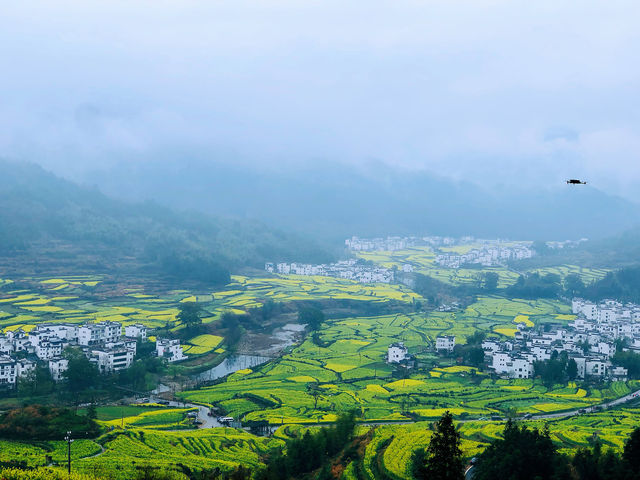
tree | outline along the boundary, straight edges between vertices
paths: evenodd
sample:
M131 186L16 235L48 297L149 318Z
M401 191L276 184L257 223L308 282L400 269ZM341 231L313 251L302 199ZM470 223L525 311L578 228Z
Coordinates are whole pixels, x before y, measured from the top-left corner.
M545 241L539 240L535 240L531 246L531 248L539 255L545 255L549 253L551 249L550 249Z
M93 420L97 419L97 411L96 407L94 403L92 403L87 407L86 416L89 418Z
M566 464L563 457L558 454L556 448L551 440L547 427L541 432L536 429L530 430L525 426L520 427L510 419L506 424L503 434L503 439L494 440L478 458L478 462L474 470L474 480L493 480L497 479L530 480L546 480L566 478Z
M38 366L33 370L28 373L28 374L17 379L17 389L19 397L26 397L38 395L43 395L51 393L54 389L55 383L52 378L50 370L46 367Z
M577 377L578 369L576 361L572 357L567 363L566 369L566 373L569 379L569 380L573 381Z
M482 344L486 337L486 332L480 331L482 330L478 330L471 335L467 335L466 338L467 344L476 346Z
M78 393L84 390L88 389L97 385L99 378L99 372L97 366L88 359L80 349L68 347L64 352L64 356L68 361L68 368L63 374L67 381L67 385L69 390L74 393Z
M620 365L628 370L628 374L631 379L635 379L640 378L640 355L630 351L627 352L619 351L614 354L612 358L612 362L616 365Z
M321 392L319 388L319 384L316 382L309 382L307 385L307 391L314 399L314 410L317 409L317 404L322 392Z
M200 306L197 302L185 302L180 304L179 308L179 312L177 316L177 320L183 324L186 328L190 330L196 328L202 324L202 320L201 315L202 310Z
M462 460L461 439L460 434L456 431L452 414L447 410L435 426L435 431L427 449L419 449L414 452L412 459L412 473L416 479L443 480L464 480L464 465Z
M569 297L582 296L585 290L585 286L581 278L578 274L573 273L566 276L564 280L564 286L565 294Z
M498 288L499 276L496 272L486 272L483 274L482 283L483 289L490 292L494 291Z
M303 324L307 324L312 331L318 330L325 319L324 312L323 314L322 310L316 307L306 305L299 308L298 319L299 323Z
M243 329L240 323L239 319L241 317L231 312L224 312L221 318L221 326L227 330L225 337L227 345L229 349L234 349L241 339L243 334Z
M640 427L636 427L631 434L624 446L623 455L623 459L631 471L636 475L640 474Z

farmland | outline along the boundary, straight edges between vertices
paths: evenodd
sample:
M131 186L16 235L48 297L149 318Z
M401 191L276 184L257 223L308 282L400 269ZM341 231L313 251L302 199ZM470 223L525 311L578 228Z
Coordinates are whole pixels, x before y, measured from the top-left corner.
M276 423L331 421L339 411L356 408L364 420L391 420L439 417L446 408L460 418L478 417L515 411L519 413L542 413L582 408L623 395L637 386L635 382L617 382L598 388L570 384L545 386L538 381L523 379L506 380L494 379L476 369L456 365L453 360L436 356L432 349L435 337L442 334L455 335L461 342L476 331L483 331L491 337L504 338L513 335L516 323L541 324L548 322L565 322L572 318L566 305L550 300L509 300L499 297L481 297L462 312L440 312L401 314L328 320L315 341L308 338L290 353L262 367L235 373L221 384L180 394L184 399L215 405L234 416L243 416L248 420L265 420ZM400 375L384 362L387 345L401 339L424 367L412 372L408 376Z
M481 272L496 272L499 276L499 287L505 287L515 282L518 275L514 272L504 267L486 267L481 270L467 268L453 269L440 266L434 263L435 253L428 247L416 247L392 252L357 252L358 257L381 265L387 268L400 267L407 264L412 266L415 272L424 274L446 283L454 285L470 284L476 282Z
M203 309L203 320L205 324L216 322L224 312L244 313L251 308L259 307L267 300L286 302L313 300L348 300L379 304L391 302L409 304L420 297L406 287L391 285L362 285L352 281L322 277L254 278L235 276L225 288L214 292L193 292L182 290L173 290L160 294L146 292L141 288L128 288L114 291L109 287L102 288L103 277L78 276L70 277L23 280L19 289L14 282L3 280L0 286L0 329L6 331L20 328L27 332L42 321L78 323L101 321L117 321L125 325L141 323L152 329L168 327L174 331L182 327L176 320L180 303L197 301ZM190 355L203 355L215 351L220 354L224 353L223 338L215 335L200 335L185 342L185 354Z
M604 448L613 448L620 451L625 440L636 426L640 409L636 407L628 407L609 411L584 415L562 419L543 421L527 421L526 426L542 429L546 423L549 427L552 439L562 452L571 453L576 448L592 445L593 439L598 438ZM406 479L410 477L408 461L414 449L427 446L431 435L431 423L420 422L409 425L385 425L377 427L372 441L367 447L360 471L364 472L364 477L370 480L381 477L375 473L380 470L392 478ZM457 425L462 437L463 455L467 458L475 456L490 442L500 437L504 428L504 422L467 422ZM366 427L360 427L361 434Z
M282 446L288 437L304 433L304 428L287 426L278 429L271 438L258 437L236 429L226 428L191 431L163 431L151 426L145 429L132 425L123 429L116 427L95 440L77 440L72 447L73 470L115 480L132 478L136 469L148 465L168 470L181 470L185 467L192 470L213 469L229 470L239 465L255 468L260 465L260 456ZM408 461L414 449L427 446L431 435L432 422L418 422L404 425L359 426L356 433L363 434L374 427L374 432L362 458L355 461L360 463L359 471L369 480L380 478L380 471L393 478L409 479ZM531 420L525 423L531 428L542 428L545 424L549 426L552 439L562 451L567 453L576 448L590 445L595 437L605 446L620 450L624 440L636 426L640 409L636 407L624 407L608 411L561 419L543 421ZM42 466L46 455L50 455L54 463L64 465L66 461L66 443L62 441L40 442L33 443L0 441L0 461L11 459L25 462L30 466ZM462 437L462 447L465 458L475 456L491 441L500 437L505 422L469 421L457 424ZM98 408L98 417L112 417L116 413L111 407ZM141 416L150 411L164 411L153 407L132 407L125 412L134 418L132 408L142 410ZM348 476L356 465L352 465L343 478L357 478Z
M105 277L86 276L0 280L0 328L6 331L21 328L27 332L42 321L79 323L108 320L129 324L138 323L176 333L183 327L177 320L180 304L195 301L202 307L204 324L214 328L188 336L183 342L185 354L195 358L211 356L213 362L227 354L224 333L215 326L225 312L243 314L270 301L287 305L307 301L347 306L329 313L321 328L263 366L239 370L215 385L175 393L182 400L216 407L219 412L247 421L264 420L281 427L272 438L257 437L232 428L194 429L188 415L194 408L125 405L99 406L96 416L105 433L96 440L77 440L72 449L75 470L115 479L131 478L136 469L147 464L172 470L179 468L231 470L239 465L258 467L265 453L282 446L290 432L302 430L310 425L333 422L341 412L355 408L361 422L393 421L416 422L405 425L386 425L376 428L359 470L368 478L379 478L380 470L391 478L408 478L407 465L413 449L429 443L431 422L449 410L459 422L465 456L472 457L501 432L504 424L485 420L491 416L555 413L586 408L640 389L640 382L632 380L600 384L574 383L547 385L534 379L499 379L482 369L460 363L459 359L435 353L435 337L454 334L459 345L477 331L502 341L512 337L520 324L531 328L551 323L565 323L575 319L566 303L549 299L526 300L494 294L479 295L456 311L421 310L425 299L403 285L365 284L334 278L308 276L233 276L229 284L214 291L148 290L141 286L113 287ZM595 433L605 444L619 449L639 413L638 408L629 408L549 421L553 439L564 450L586 445ZM454 285L474 284L482 272L493 271L499 274L499 288L513 284L519 275L505 267L453 270L433 265L433 254L427 249L409 249L405 251L361 253L361 257L389 267L411 263L415 270ZM0 461L15 459L33 467L44 465L44 457L50 455L54 463L64 464L66 443L57 441L27 443L0 441ZM390 366L385 360L388 344L402 340L419 363L417 369L405 370ZM606 271L565 265L537 270L564 277L575 272L587 283L606 275ZM353 303L373 306L371 315L348 310ZM355 478L355 465L349 466L342 478ZM370 427L363 425L358 428L362 434ZM542 421L530 421L533 426L542 426Z
M282 444L280 440L253 436L241 430L229 429L216 429L193 431L174 431L168 432L131 428L107 433L95 441L85 440L76 440L72 446L72 462L74 471L96 475L97 477L118 480L128 480L135 477L135 469L148 465L169 470L180 470L179 465L195 470L219 468L223 470L231 470L237 466L256 467L259 463L259 456ZM45 456L50 455L54 463L66 465L67 444L63 441L26 443L18 442L0 441L0 461L24 461L30 467L45 466Z

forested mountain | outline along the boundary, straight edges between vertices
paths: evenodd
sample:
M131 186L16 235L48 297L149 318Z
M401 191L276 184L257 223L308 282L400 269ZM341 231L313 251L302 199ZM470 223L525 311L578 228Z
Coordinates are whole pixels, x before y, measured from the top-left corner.
M88 189L57 177L32 164L0 162L0 265L14 269L46 270L50 267L66 266L86 271L130 271L151 272L217 283L227 281L229 271L247 266L263 268L265 260L282 260L318 262L333 259L333 253L306 238L269 227L257 221L214 218L198 212L177 212L150 202L134 204L109 198L95 189Z
M377 162L359 168L342 164L317 162L313 165L271 169L257 162L241 164L224 161L185 160L189 155L175 155L181 161L153 157L152 161L129 162L87 174L85 179L112 195L141 201L147 199L182 208L190 208L218 215L233 215L246 218L257 218L284 228L290 228L336 241L351 235L372 236L426 234L554 240L607 237L640 224L640 210L635 204L587 185L567 186L562 179L557 179L544 189L523 188L516 179L504 179L508 187L487 189L469 181L455 181L419 171L402 171Z

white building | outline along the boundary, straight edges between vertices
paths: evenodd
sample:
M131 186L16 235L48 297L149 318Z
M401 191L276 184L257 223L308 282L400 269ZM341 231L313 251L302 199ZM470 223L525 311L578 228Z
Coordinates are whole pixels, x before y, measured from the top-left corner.
M78 330L78 344L85 346L91 346L107 342L114 342L118 340L122 333L122 325L118 322L111 322L107 321L98 323L82 325Z
M92 357L97 360L97 365L100 373L110 373L128 368L130 367L135 356L135 352L133 350L123 347L118 348L105 348L94 350L92 350Z
M408 351L404 344L401 342L391 344L388 348L387 359L388 363L399 363L407 359Z
M64 323L59 324L49 323L43 323L39 325L28 334L30 338L38 334L43 331L45 336L54 337L71 342L77 342L78 338L78 332L79 326L74 324Z
M587 358L585 364L585 375L595 377L605 377L608 372L608 366L610 366L610 363L598 358Z
M133 325L129 325L125 326L125 336L133 338L139 338L143 341L146 341L147 337L147 326L140 324L135 324Z
M14 349L15 352L28 350L31 345L31 341L24 331L22 329L18 329L18 330L7 332L6 335L13 343Z
M25 376L35 368L35 363L25 359L16 360L8 356L0 356L0 386L15 387L18 378Z
M40 341L36 347L36 354L40 360L48 360L61 355L64 349L68 343L54 337L54 338L43 340Z
M450 353L453 352L455 345L455 336L438 336L436 339L436 350L441 351L446 351Z
M533 374L533 363L524 357L516 356L512 356L510 353L502 352L493 354L492 364L490 366L498 375L505 375L511 378L530 378Z
M179 340L166 339L162 339L158 338L156 341L156 352L158 357L167 359L167 361L172 362L180 361L187 358L184 354Z
M64 378L64 373L68 368L68 360L64 358L58 357L57 358L53 358L48 361L49 370L54 381L58 382Z

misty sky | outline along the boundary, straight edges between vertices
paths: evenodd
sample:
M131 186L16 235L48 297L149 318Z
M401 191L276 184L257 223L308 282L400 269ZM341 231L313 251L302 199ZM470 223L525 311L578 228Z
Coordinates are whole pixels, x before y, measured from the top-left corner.
M372 159L407 168L424 168L446 176L473 178L477 182L513 184L518 177L533 185L562 181L565 177L585 178L599 188L640 200L640 1L406 1L402 0L200 1L23 1L0 4L0 156L35 161L66 175L81 176L84 171L122 161L151 161L168 152L272 166L327 160L364 164Z

